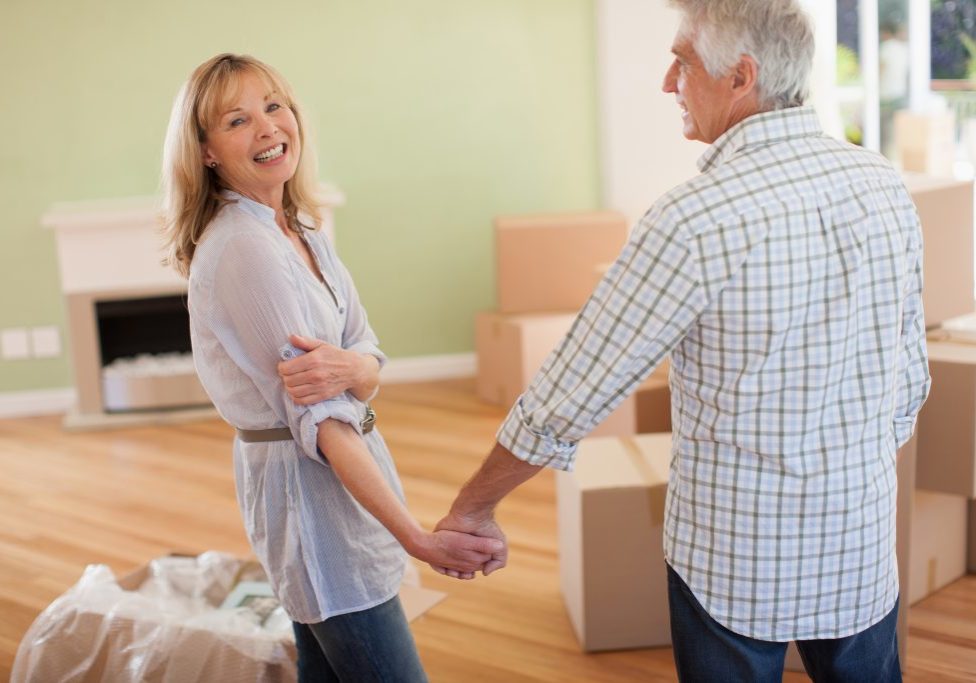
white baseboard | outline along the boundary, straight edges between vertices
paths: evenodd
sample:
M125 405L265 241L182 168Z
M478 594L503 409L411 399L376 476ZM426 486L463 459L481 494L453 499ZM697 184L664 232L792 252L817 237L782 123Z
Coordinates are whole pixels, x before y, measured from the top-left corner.
M382 384L433 381L474 376L476 371L476 357L474 352L433 356L422 356L390 359L381 374ZM68 413L74 406L76 397L75 390L70 387L57 389L9 392L0 392L0 419Z
M472 352L432 356L422 356L390 359L381 372L381 383L386 384L431 381L468 377L473 377L476 373L476 355Z
M66 413L74 406L76 398L75 390L71 387L54 389L10 392L0 393L0 418L12 418Z

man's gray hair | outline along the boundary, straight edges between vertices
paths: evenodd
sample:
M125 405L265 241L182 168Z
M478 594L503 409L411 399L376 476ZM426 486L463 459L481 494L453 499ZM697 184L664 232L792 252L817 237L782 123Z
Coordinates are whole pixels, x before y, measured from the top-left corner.
M812 21L796 0L670 0L671 5L683 13L684 19L681 31L692 37L694 47L711 77L723 76L745 55L750 55L759 66L757 92L762 109L780 109L803 104L808 94L808 81L814 56L814 39Z

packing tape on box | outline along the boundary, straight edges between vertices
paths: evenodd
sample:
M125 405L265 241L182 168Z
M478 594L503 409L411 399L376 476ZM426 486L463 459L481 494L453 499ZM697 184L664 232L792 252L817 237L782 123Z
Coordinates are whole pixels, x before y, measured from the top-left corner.
M656 475L650 465L646 461L642 452L633 438L622 437L621 442L641 476L643 481L649 485L657 479ZM667 486L649 486L650 514L652 526L663 526L664 516L664 506Z

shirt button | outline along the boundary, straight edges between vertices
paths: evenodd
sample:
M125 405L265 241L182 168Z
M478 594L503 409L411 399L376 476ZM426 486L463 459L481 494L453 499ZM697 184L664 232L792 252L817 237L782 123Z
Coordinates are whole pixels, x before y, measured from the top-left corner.
M338 309L340 314L344 314L345 310L345 308L343 307L341 307Z

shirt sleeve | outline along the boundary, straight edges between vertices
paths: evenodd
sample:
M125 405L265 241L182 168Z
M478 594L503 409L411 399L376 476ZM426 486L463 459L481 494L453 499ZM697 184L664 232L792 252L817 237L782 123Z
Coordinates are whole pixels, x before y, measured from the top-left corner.
M902 317L901 346L899 350L899 386L897 391L894 418L894 430L897 446L901 446L909 440L914 430L917 415L928 395L931 381L928 365L924 315L922 300L922 247L920 241L916 236L914 247L910 252L909 262L910 272L906 285Z
M381 369L386 363L387 358L378 347L378 339L368 322L368 318L350 274L338 257L332 254L338 275L341 281L340 285L347 301L347 315L345 327L342 336L342 347L347 350L376 357Z
M680 340L704 308L707 299L701 281L700 266L682 232L653 208L637 227L622 252L579 313L569 332L550 354L524 394L515 403L496 436L500 444L521 459L531 464L566 470L572 469L577 443L615 409L640 384Z
M335 419L350 424L361 433L362 406L347 394L307 406L296 405L285 390L276 368L291 333L310 337L312 326L299 289L295 268L304 266L295 259L288 259L266 234L242 233L231 236L223 247L215 269L211 297L218 321L213 330L235 364L247 375L278 418L289 427L295 440L309 457L317 460L317 425L327 419Z

